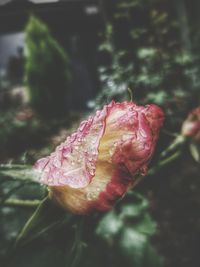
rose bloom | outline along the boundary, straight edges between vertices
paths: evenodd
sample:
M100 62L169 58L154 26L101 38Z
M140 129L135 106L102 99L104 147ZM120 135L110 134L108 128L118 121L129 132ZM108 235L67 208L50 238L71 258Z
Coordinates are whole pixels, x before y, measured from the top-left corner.
M158 137L160 128L163 124L164 116L163 112L158 106L154 105L139 106L132 102L117 103L113 101L108 105L105 105L101 111L97 111L95 116L90 116L87 120L82 122L77 131L67 138L65 142L58 146L55 151L48 157L38 160L35 166L36 170L40 172L41 177L40 182L49 186L50 197L65 209L78 214L86 214L95 211L105 211L111 209L116 202L125 194L128 189L132 188L147 171L147 166L153 154Z
M198 141L200 141L200 107L197 107L190 112L188 116L184 122L182 126L182 128L181 132L183 136L187 137L191 137Z

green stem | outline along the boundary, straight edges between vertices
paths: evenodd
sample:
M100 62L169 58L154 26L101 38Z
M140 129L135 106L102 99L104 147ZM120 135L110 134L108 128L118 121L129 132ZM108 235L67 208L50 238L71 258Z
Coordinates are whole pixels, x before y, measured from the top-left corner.
M25 184L21 184L13 188L1 198L0 203L0 205L3 205L8 198L15 192L23 187Z
M163 167L167 166L169 164L175 160L179 157L180 157L181 153L180 149L179 151L176 152L169 157L158 162L158 164L154 167L149 170L149 175L153 175Z
M185 137L181 136L183 135L178 135L174 140L168 147L168 148L161 153L161 157L165 157L166 156L173 151L174 151L179 147L184 144L186 140Z
M71 251L67 259L67 266L74 267L76 267L78 264L80 262L83 251L83 250L86 245L83 241L82 238L84 223L84 217L81 217L79 221L76 226L75 232L75 236L74 243L72 247Z
M10 198L11 199L7 199L3 204L4 206L17 207L28 207L33 208L37 207L40 203L42 201L38 200L25 200ZM1 198L0 201L1 203Z
M32 169L32 166L31 165L17 164L13 164L9 163L7 164L0 164L0 169L7 169L5 170L10 169L14 169L12 168L17 169L25 169L26 166L26 169Z

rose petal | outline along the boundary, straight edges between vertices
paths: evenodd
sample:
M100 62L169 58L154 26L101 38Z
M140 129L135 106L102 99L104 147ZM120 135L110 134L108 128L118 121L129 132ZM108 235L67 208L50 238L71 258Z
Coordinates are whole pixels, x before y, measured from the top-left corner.
M104 132L105 128L105 120L111 108L114 104L112 101L111 104L104 107L104 109L100 112L98 111L94 117L90 116L87 120L82 122L79 127L77 131L67 138L65 142L60 145L56 150L56 151L49 156L36 162L35 169L41 173L41 183L51 186L57 186L66 185L70 186L74 188L81 188L87 186L91 181L95 174L96 164L97 159L98 155L98 149L100 140Z

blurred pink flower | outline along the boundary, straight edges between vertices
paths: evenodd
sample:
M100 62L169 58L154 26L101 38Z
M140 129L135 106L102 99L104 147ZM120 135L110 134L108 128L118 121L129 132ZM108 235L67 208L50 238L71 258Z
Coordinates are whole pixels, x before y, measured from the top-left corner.
M132 102L115 103L113 100L109 105L105 105L101 111L97 111L95 116L90 116L87 120L82 122L77 131L66 139L66 141L56 148L55 152L49 156L37 161L35 167L41 174L41 183L48 185L50 192L50 196L60 205L64 208L78 214L85 214L94 211L105 211L110 209L116 202L120 198L125 194L128 189L133 187L137 183L139 178L145 175L147 170L147 166L153 154L158 137L160 128L163 125L164 115L161 109L155 105L139 106Z
M190 112L188 116L184 122L182 126L182 128L181 132L183 136L188 137L193 137L195 140L200 141L200 107L197 107Z

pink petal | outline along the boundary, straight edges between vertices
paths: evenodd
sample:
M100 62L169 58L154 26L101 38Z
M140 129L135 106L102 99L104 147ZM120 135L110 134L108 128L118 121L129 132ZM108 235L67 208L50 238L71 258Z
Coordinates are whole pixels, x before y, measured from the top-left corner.
M35 167L36 170L42 173L40 181L44 184L51 186L60 186L67 185L73 188L82 188L87 186L95 175L96 163L98 155L98 149L100 140L104 132L105 128L105 124L106 116L108 116L110 110L115 103L111 101L110 105L106 105L102 111L97 111L95 116L91 116L86 120L81 123L77 131L67 138L66 141L56 148L56 151L49 156L36 162Z

